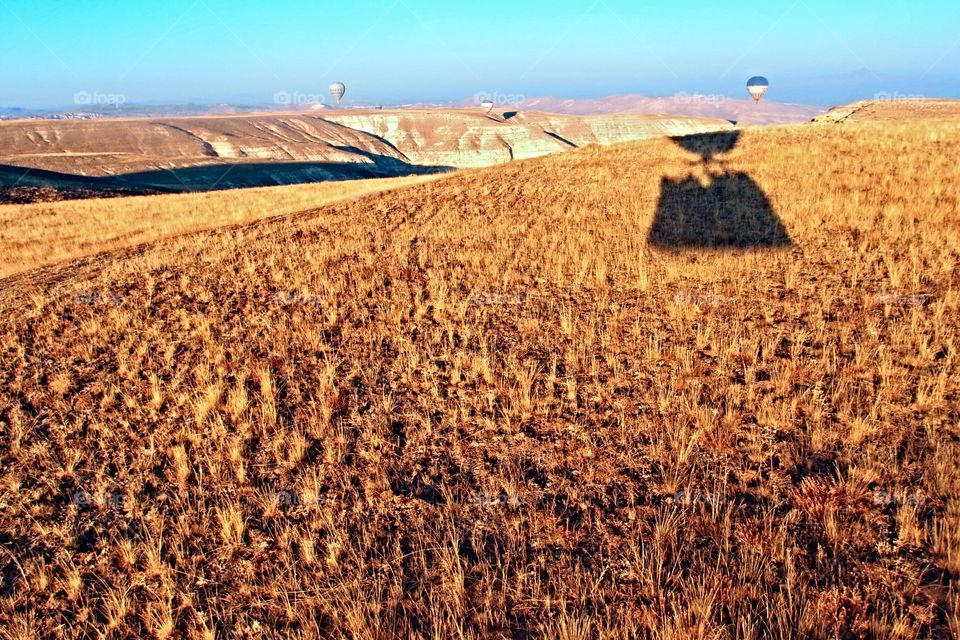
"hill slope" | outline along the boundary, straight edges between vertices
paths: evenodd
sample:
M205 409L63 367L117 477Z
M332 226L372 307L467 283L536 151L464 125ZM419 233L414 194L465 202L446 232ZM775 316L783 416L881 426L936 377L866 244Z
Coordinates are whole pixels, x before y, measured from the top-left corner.
M663 637L946 637L959 631L960 449L960 303L959 128L915 123L902 126L782 128L592 148L460 175L256 225L218 230L15 276L0 283L0 568L0 622L16 637L118 635L172 637Z
M387 190L437 176L409 177L332 182L208 193L171 194L117 198L107 202L101 199L93 199L6 205L0 205L0 279L16 273L96 254L128 248L187 233L229 225L237 225L314 208L328 203Z
M287 162L308 161L338 163L372 162L364 153L400 161L404 161L403 155L376 137L337 125L315 116L291 115L287 116L251 116L176 118L165 120L140 119L81 121L25 121L0 124L0 163L24 165L54 171L90 176L108 176L166 168L175 168L233 161L278 161Z
M631 116L587 118L522 113L508 119L462 110L439 111L348 111L325 117L305 114L222 116L156 119L117 119L90 121L23 121L0 123L0 199L19 202L61 197L185 191L413 175L444 171L457 167L483 166L570 150L576 146L727 129L731 128L728 122L705 119Z
M519 159L533 158L593 144L608 144L666 136L728 130L733 128L729 122L712 118L693 118L680 116L621 115L586 117L555 115L533 112L497 112L488 116L478 111L459 110L433 111L404 110L392 112L368 111L328 115L327 119L377 136L388 141L418 164L464 167L483 167Z
M956 122L960 117L960 100L934 99L899 99L884 101L862 101L834 108L814 119L815 122L830 124L849 122L899 122L915 120Z
M314 116L304 115L266 116L247 115L228 117L173 118L164 120L141 119L82 121L27 121L0 123L0 200L19 202L78 197L195 191L414 175L444 171L450 168L412 165L404 155L382 139Z

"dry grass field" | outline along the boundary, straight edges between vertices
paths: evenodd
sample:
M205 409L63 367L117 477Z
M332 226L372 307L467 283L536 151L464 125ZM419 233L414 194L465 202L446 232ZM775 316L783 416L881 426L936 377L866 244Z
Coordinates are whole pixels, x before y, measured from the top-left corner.
M657 140L580 151L461 174L280 218L164 239L141 247L13 275L0 283L0 635L7 638L542 638L570 640L637 638L951 638L960 633L960 156L960 121L819 125L745 131L738 139Z
M412 184L433 178L420 176L414 177L331 182L289 186L176 195L130 197L105 200L83 200L15 205L0 205L0 278L19 272L106 252L120 250L182 234L231 225L235 225L310 209L336 201Z

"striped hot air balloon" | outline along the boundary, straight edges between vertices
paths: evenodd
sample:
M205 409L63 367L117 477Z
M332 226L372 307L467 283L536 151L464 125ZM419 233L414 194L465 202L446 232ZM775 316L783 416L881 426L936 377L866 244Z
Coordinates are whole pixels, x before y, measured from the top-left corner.
M769 82L765 77L757 76L750 79L747 83L747 88L751 96L752 96L756 103L759 103L760 101L767 92L769 88Z

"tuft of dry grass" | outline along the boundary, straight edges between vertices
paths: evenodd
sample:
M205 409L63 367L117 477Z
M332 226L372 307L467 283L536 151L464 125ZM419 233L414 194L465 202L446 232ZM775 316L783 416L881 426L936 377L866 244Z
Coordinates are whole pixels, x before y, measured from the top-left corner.
M8 637L687 638L945 638L957 633L960 466L960 213L960 128L956 121L750 129L723 161L724 171L747 175L765 194L793 243L776 248L657 249L648 242L664 179L679 181L699 170L698 158L667 139L595 149L477 171L260 223L159 240L140 249L7 278L0 286L0 567L0 625Z

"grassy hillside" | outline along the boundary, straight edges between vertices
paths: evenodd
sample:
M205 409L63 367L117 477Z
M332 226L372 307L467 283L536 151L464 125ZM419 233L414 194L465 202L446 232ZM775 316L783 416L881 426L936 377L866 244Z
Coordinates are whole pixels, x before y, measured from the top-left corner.
M7 637L123 637L574 638L947 637L960 632L960 338L960 175L958 126L917 124L813 126L595 148L455 176L279 219L167 239L140 249L8 278L0 286L0 567L0 626Z
M956 126L960 123L960 100L938 99L900 96L895 95L886 100L862 101L837 107L814 118L815 121L834 124L852 122L856 123L867 122L901 123L906 120L922 120L928 123L939 120L941 125Z
M120 250L182 234L229 225L243 224L264 218L311 209L337 200L369 194L430 179L425 177L409 177L336 182L207 193L153 196L0 206L0 278L16 273L104 252Z

